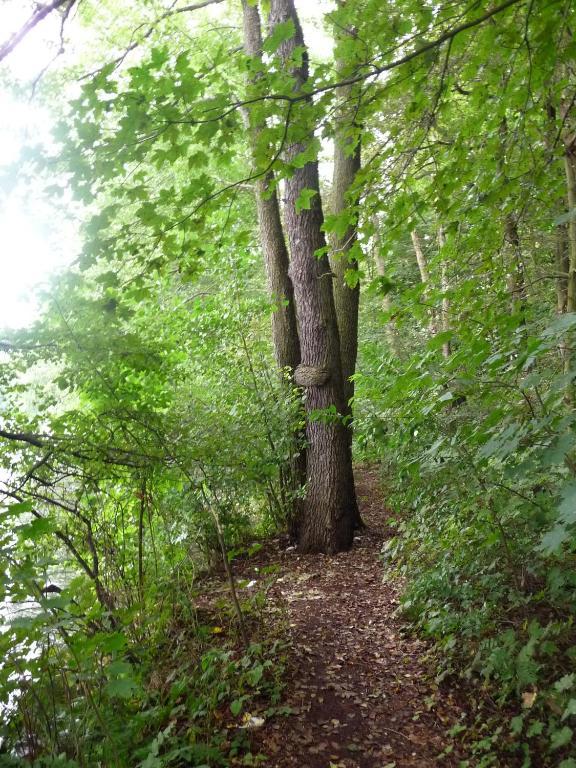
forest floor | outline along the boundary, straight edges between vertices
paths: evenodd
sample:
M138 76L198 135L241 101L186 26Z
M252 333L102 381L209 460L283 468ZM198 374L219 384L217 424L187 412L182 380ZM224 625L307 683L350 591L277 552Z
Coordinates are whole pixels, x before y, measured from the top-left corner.
M387 524L387 515L375 469L363 468L357 471L357 492L366 529L358 533L351 551L334 556L302 556L281 541L270 542L250 565L253 572L277 562L281 570L267 597L271 610L282 611L288 626L288 655L284 704L293 710L287 717L273 717L253 733L253 752L266 754L265 768L423 768L427 766L457 766L461 758L447 731L462 720L464 711L458 691L435 683L433 665L427 655L428 645L409 633L398 612L400 583L386 580L379 554L385 540L394 534Z

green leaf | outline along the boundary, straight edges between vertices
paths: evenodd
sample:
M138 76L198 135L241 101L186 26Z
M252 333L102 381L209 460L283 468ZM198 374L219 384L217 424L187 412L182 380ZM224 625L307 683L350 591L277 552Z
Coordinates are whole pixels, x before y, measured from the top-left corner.
M570 699L562 715L562 720L565 720L567 717L576 715L576 699Z
M359 270L355 269L347 269L344 274L345 282L348 288L352 290L356 288L359 283L360 279L360 274Z
M561 315L542 332L542 337L549 338L560 339L568 331L576 326L576 313L566 313Z
M309 210L311 207L311 203L314 197L318 194L317 190L306 188L304 188L300 193L296 201L295 206L296 212L299 213L303 210Z
M230 709L232 713L235 717L239 715L242 709L243 703L243 698L233 700L230 705Z
M117 660L112 662L107 666L106 671L109 676L114 676L127 675L132 672L132 666L129 662L122 660Z
M138 689L138 684L133 679L126 677L122 677L112 680L110 680L105 687L108 694L111 698L127 699L132 697Z
M512 718L510 722L510 727L512 734L519 735L522 731L524 723L524 715L519 715Z
M542 721L537 720L532 722L531 722L526 732L526 737L529 738L540 735L543 733L545 725Z
M119 651L124 649L127 643L127 639L125 635L119 632L108 636L104 639L100 646L103 652L108 653L115 651ZM107 670L110 670L111 665L109 665Z
M27 501L25 502L20 502L8 505L4 509L5 514L10 515L19 515L26 512L30 512L32 509L32 502Z
M427 345L430 350L437 350L442 348L444 344L451 341L454 336L454 332L450 330L448 331L444 331L436 334L428 341Z
M259 664L249 671L247 675L250 683L253 687L256 687L262 678L264 670L263 665Z
M318 138L315 137L310 140L305 149L293 158L290 162L291 167L296 168L302 168L307 165L307 163L316 161L321 146Z
M264 51L271 54L277 51L277 50L282 43L294 37L295 33L295 25L293 19L288 19L287 21L277 24L274 28L271 34L267 37L262 46Z
M568 524L576 523L576 482L571 482L562 489L562 501L558 508L559 518L563 523Z
M20 527L20 538L28 540L35 541L52 532L53 528L51 521L45 518L35 518L29 523Z
M565 746L571 742L573 733L572 729L567 726L565 726L558 730L553 733L550 741L551 749L558 749Z
M559 679L554 685L555 690L562 692L572 689L575 685L576 681L576 673L571 673L573 674L568 674Z
M544 535L539 546L539 549L546 554L553 554L559 552L563 544L571 538L570 534L564 526L558 523L553 529Z

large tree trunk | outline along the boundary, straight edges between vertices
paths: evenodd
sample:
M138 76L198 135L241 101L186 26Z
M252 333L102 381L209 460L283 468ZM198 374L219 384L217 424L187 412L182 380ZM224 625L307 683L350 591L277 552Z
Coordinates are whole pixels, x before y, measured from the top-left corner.
M354 252L357 241L357 212L343 236L332 235L329 261L334 276L333 285L334 300L339 335L346 418L350 448L352 452L354 380L358 348L358 321L360 286L357 276L358 262ZM359 91L352 86L345 86L338 90L339 103L335 118L334 160L331 199L331 213L337 216L357 208L359 197L358 190L354 190L355 177L361 166L361 143L355 120L358 107ZM343 79L350 74L350 61L338 60L335 65L339 78ZM350 29L336 30L336 37L354 37L354 31ZM357 279L353 286L349 285L347 274L348 269ZM359 515L355 526L364 527Z
M264 258L270 299L273 307L272 320L272 336L276 362L281 371L288 370L291 377L300 362L300 345L295 311L293 285L289 275L289 257L283 230L277 193L274 187L274 171L268 171L265 175L256 179L255 193L260 239ZM306 450L300 447L304 436L298 432L294 436L294 456L289 468L283 467L280 471L283 496L288 495L292 499L287 502L288 528L291 539L296 540L300 510L298 492L306 481ZM243 16L244 48L246 54L259 62L262 58L262 43L261 20L257 5L250 4L249 0L242 0ZM254 119L248 108L245 119L254 160L259 139L265 126L265 122Z
M318 163L313 161L293 169L293 173L285 182L285 221L291 256L290 274L293 283L300 339L302 363L296 371L295 381L305 387L306 431L308 443L307 460L307 483L298 535L299 545L302 551L334 553L351 547L357 510L349 439L342 420L346 407L343 386L339 337L334 304L331 269L325 251L325 239L322 231L323 217L319 188ZM294 93L300 91L308 77L308 65L301 27L292 0L271 0L270 29L292 20L296 33L280 45L279 54L284 65L294 78ZM298 126L291 126L284 155L285 161L289 164L306 149L307 131ZM301 65L294 67L291 60L297 47L304 52ZM304 190L316 192L306 207L298 210L303 199L310 196ZM300 103L299 110L305 109L305 103ZM325 255L316 257L318 250Z

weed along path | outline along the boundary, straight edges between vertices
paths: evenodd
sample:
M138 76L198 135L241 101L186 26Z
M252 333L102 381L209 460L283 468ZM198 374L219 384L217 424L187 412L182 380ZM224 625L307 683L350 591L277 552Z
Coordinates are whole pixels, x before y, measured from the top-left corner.
M261 752L268 757L263 763L268 768L404 768L459 765L454 753L441 756L451 741L445 732L460 720L462 711L448 690L437 690L430 665L424 658L425 644L403 632L402 620L395 614L398 606L398 585L384 583L379 553L386 536L384 511L375 472L365 469L358 472L357 487L361 511L368 528L360 533L351 551L335 556L303 556L293 551L266 552L266 561L274 557L281 565L280 576L268 594L273 607L284 609L289 628L288 670L285 703L293 712L287 716L271 718L253 734L253 753Z

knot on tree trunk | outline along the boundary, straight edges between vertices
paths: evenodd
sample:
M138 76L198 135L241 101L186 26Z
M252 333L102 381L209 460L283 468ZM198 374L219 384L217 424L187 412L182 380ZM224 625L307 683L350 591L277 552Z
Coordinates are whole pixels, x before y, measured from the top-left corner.
M299 365L294 372L294 380L297 385L303 387L322 386L328 383L330 376L330 372L328 368L324 367L320 367L303 365Z

